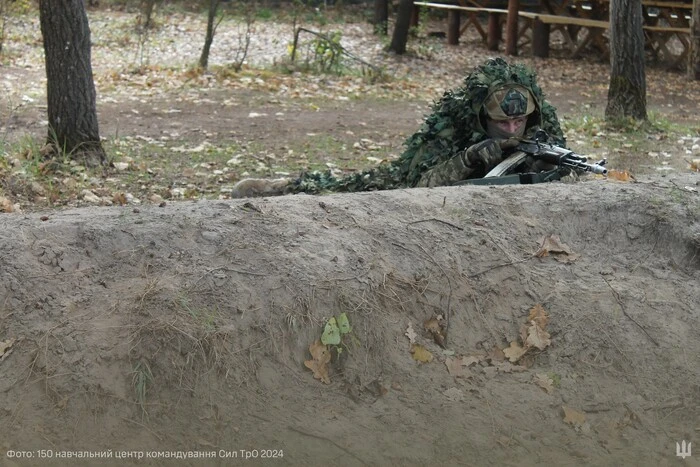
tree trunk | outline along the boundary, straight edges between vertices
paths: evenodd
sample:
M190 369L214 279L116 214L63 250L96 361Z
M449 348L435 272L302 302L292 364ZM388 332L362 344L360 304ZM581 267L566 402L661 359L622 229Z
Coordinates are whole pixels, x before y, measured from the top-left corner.
M96 95L91 64L91 53L90 30L83 0L39 0L40 23L43 40L47 81L47 106L49 126L48 140L54 147L54 151L64 152L74 160L83 159L86 165L93 166L106 163L106 155L100 141L96 107Z
M205 70L208 68L208 61L211 47L214 38L216 27L215 22L219 4L221 0L209 0L207 27L205 41L199 61L199 67Z
M406 53L406 46L409 34L410 24L413 11L413 0L400 0L398 9L396 22L389 50L394 52L400 55Z
M374 16L375 32L384 36L388 34L389 1L390 0L374 0Z
M627 117L637 120L646 120L646 86L645 75L644 38L642 25L643 21L641 0L611 0L610 27L611 73L605 117L608 121Z
M150 29L153 25L153 13L155 5L156 0L142 0L141 8L141 12L143 17L143 25L142 25L144 29Z
M688 67L688 75L691 80L700 80L700 0L694 0L691 21L690 44L690 49Z

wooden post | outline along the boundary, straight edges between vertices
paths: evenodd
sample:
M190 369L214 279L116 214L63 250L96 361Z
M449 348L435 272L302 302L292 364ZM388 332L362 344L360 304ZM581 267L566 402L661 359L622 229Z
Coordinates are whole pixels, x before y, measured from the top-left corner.
M410 27L416 28L419 24L420 11L420 7L415 5L414 4L410 21Z
M447 43L451 45L457 45L459 41L460 31L460 12L457 10L449 10L448 13Z
M534 20L532 35L533 39L532 51L534 56L543 58L547 58L549 54L550 25L544 23L538 19Z
M506 26L506 43L505 54L514 56L517 55L518 25L518 20L519 0L508 0L508 10Z
M700 80L700 0L694 0L690 24L691 28L690 35L690 46L687 71L688 73L688 77L693 80Z
M488 27L487 46L488 50L494 51L498 51L499 45L502 38L501 15L498 13L489 13L488 20Z

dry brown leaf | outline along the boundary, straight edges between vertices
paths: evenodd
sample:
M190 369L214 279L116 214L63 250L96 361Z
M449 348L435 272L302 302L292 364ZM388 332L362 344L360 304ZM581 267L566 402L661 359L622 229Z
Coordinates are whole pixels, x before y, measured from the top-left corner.
M508 360L512 363L516 363L527 351L528 349L520 346L516 341L512 341L509 348L503 349L503 353Z
M582 427L586 420L585 414L581 412L564 405L562 407L564 414L564 422L572 425L576 427Z
M127 200L126 195L122 192L118 192L113 195L113 203L116 204L123 206L127 204Z
M428 363L432 361L433 357L432 353L423 346L419 344L414 343L411 347L410 352L412 355L413 359L421 363Z
M445 364L450 375L456 378L461 377L465 377L466 371L463 365L461 358L452 358L448 357L445 361Z
M555 259L562 262L569 263L575 261L580 256L572 251L569 246L561 242L559 236L553 234L546 237L543 237L540 242L540 246L538 250L535 254L536 257L545 257L552 254Z
M553 381L547 374L539 373L534 376L533 382L541 388L548 393L552 393L554 389Z
M620 171L613 169L607 171L607 178L618 181L625 182L634 181L635 179L629 172L625 171Z
M423 323L424 329L432 335L433 339L440 347L445 348L446 331L444 321L441 316L437 316L431 318L427 320Z
M526 354L518 361L518 365L522 366L524 369L528 369L533 367L535 363L535 358L534 356L530 354Z
M0 196L0 212L10 213L15 211L13 205L7 198Z
M405 335L408 337L410 343L413 344L415 343L415 338L416 340L417 335L412 327L412 324L409 322Z
M309 346L309 351L312 357L312 360L306 360L304 363L306 367L312 370L314 378L321 380L324 384L330 384L330 380L328 372L328 363L330 362L331 356L327 346L322 344L320 340L317 340Z
M520 327L519 333L521 341L525 346L525 342L526 343L528 335L528 331L529 323L522 323Z
M528 321L534 321L536 325L538 325L541 329L545 329L549 318L546 312L541 304L537 304L529 310Z
M486 357L486 359L490 361L490 363L498 362L502 362L505 361L506 357L503 350L496 346L493 347L493 348Z
M550 334L545 331L532 321L530 326L528 328L528 336L525 342L526 347L531 346L538 348L539 350L543 350L551 344Z
M695 159L689 162L690 166L690 169L695 172L700 172L700 159Z
M471 356L464 356L461 358L462 364L465 367L469 367L475 365L479 363L485 359L485 357L481 355L473 355ZM500 349L497 350L502 353Z

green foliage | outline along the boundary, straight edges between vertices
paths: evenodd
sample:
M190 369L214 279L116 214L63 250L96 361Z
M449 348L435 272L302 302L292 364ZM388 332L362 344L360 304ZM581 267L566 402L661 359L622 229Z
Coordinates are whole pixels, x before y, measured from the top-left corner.
M343 48L341 44L342 33L338 31L333 31L327 34L316 33L302 28L296 32L296 49L294 43L288 44L288 51L295 61L300 57L302 65L303 71L322 73L333 73L339 75L343 74L345 70L343 59ZM312 34L314 38L302 41L302 34Z
M273 11L268 8L263 7L256 10L256 18L262 20L269 20L273 18Z
M321 72L335 72L340 74L342 69L342 53L341 42L342 34L338 31L334 31L324 37L318 37L312 41L313 56L312 61Z
M324 328L321 338L322 344L332 346L339 355L342 352L343 338L351 333L352 329L347 314L344 312L339 315L329 318Z

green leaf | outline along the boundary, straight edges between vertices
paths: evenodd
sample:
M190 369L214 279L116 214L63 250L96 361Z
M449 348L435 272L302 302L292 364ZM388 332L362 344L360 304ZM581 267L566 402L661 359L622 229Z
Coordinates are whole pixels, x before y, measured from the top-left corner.
M340 333L342 335L349 333L352 329L347 316L345 312L344 312L339 315L337 320Z
M321 337L321 342L326 345L339 345L341 340L340 331L337 324L335 317L331 317L327 323L326 323L324 331Z

